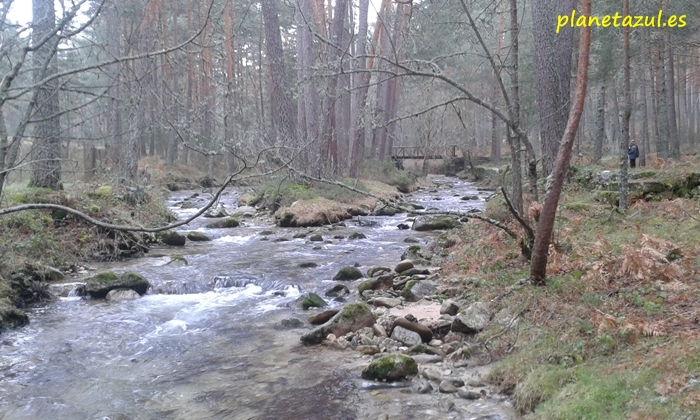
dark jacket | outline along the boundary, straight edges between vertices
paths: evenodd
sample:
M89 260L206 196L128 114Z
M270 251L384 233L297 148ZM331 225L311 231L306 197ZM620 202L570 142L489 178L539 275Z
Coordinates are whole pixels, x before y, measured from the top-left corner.
M633 145L629 147L628 151L628 155L630 160L634 160L638 158L639 154L639 153L638 149L636 145Z

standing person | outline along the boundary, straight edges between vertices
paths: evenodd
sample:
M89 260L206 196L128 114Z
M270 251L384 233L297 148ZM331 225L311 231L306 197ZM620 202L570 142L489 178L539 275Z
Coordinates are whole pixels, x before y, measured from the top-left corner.
M636 160L639 156L639 152L638 148L634 142L631 142L631 143L628 149L628 154L630 162L630 167L635 169L636 165Z

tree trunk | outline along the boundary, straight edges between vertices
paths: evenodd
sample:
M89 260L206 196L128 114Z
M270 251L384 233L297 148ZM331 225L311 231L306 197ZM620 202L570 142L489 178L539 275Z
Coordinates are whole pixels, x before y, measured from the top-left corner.
M670 134L669 119L669 112L666 93L667 85L665 79L664 62L662 48L662 44L659 39L657 43L657 48L655 52L656 63L654 67L654 71L656 76L656 87L657 119L657 123L659 127L659 133L656 144L657 156L665 160L669 158L669 138Z
M284 52L283 48L276 0L262 0L262 11L264 23L265 44L270 67L270 76L272 84L272 92L274 99L274 105L278 120L276 125L278 138L276 143L279 145L292 146L295 142L295 131L293 122L294 118L291 99L288 90L284 87L287 85L286 74L286 67L284 59Z
M576 0L533 0L531 4L533 20L533 32L534 36L540 130L543 169L543 173L545 177L551 173L560 142L567 124L570 97L571 63L573 44L574 28L567 26L562 28L556 34L557 15L570 15L575 8Z
M58 79L41 84L37 98L36 119L40 120L35 124L34 133L34 143L32 149L32 168L31 185L38 187L48 188L55 190L62 188L61 183L60 137L61 131L59 114L60 108L58 94ZM33 21L32 42L36 44L54 29L56 17L53 0L32 0ZM57 73L57 65L56 54L57 42L54 37L33 53L34 77L34 82L38 83L44 78Z
M338 166L338 153L337 118L336 108L338 96L338 92L337 88L341 62L345 17L347 13L347 0L337 0L335 4L331 43L328 50L328 64L331 70L331 74L326 89L326 97L325 106L326 112L322 135L321 160L322 168L337 172Z
M664 48L665 52L665 65L666 101L668 109L668 114L669 136L668 140L670 147L671 156L675 161L680 161L680 142L678 136L678 128L676 118L675 82L673 54L671 43L671 32L667 31L666 36L666 40Z
M571 111L553 169L553 181L552 186L546 196L539 220L531 264L530 279L534 284L545 285L548 254L558 204L568 167L578 125L584 108L588 76L591 34L591 27L582 27L580 31L579 56L578 61L576 90ZM591 9L590 0L582 0L582 15L590 17Z
M594 140L593 155L592 159L593 163L597 163L602 159L603 147L605 136L605 106L606 102L605 93L605 85L603 81L603 84L600 88L597 97L596 117L595 126L596 134Z
M627 210L629 201L628 170L628 156L627 152L630 144L630 136L629 131L631 110L632 106L631 101L631 93L630 82L631 74L630 51L630 43L629 38L630 28L626 25L623 29L623 45L624 65L623 86L624 104L620 114L621 124L621 136L619 144L620 185L619 192L620 193L618 209L623 212ZM623 16L629 16L629 0L623 0Z
M352 148L350 170L351 176L357 176L362 161L364 157L366 125L365 124L365 109L371 73L368 71L363 73L359 72L354 75L354 86L357 90L355 94L353 109L352 126ZM359 57L357 61L357 68L359 71L368 69L366 56L367 52L368 16L369 0L360 0L359 9L359 27L357 41L356 53Z

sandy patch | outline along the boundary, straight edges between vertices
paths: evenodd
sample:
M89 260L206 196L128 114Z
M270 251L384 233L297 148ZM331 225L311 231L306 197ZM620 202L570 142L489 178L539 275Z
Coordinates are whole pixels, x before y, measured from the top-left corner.
M402 308L393 308L390 310L390 314L400 317L404 317L405 315L410 314L416 317L420 321L425 319L430 320L438 319L440 316L440 312L441 304L437 303L430 303L421 302L407 304Z

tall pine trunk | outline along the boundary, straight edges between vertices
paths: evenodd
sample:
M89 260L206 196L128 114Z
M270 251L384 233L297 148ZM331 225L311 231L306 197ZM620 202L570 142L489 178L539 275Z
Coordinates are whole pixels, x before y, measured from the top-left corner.
M40 120L34 125L34 136L35 140L32 149L32 168L31 185L38 187L49 188L53 190L61 189L61 168L60 139L61 131L59 114L60 108L58 94L58 79L41 84L36 100L36 119ZM54 29L56 19L53 0L32 0L33 20L32 42L36 44ZM53 37L33 53L34 83L39 83L46 77L57 73L56 51L58 42Z
M532 8L538 100L543 173L546 177L551 173L561 140L566 127L569 111L571 71L571 63L573 48L574 29L568 26L561 28L557 35L556 31L557 15L570 15L576 4L576 0L534 0L530 3Z

